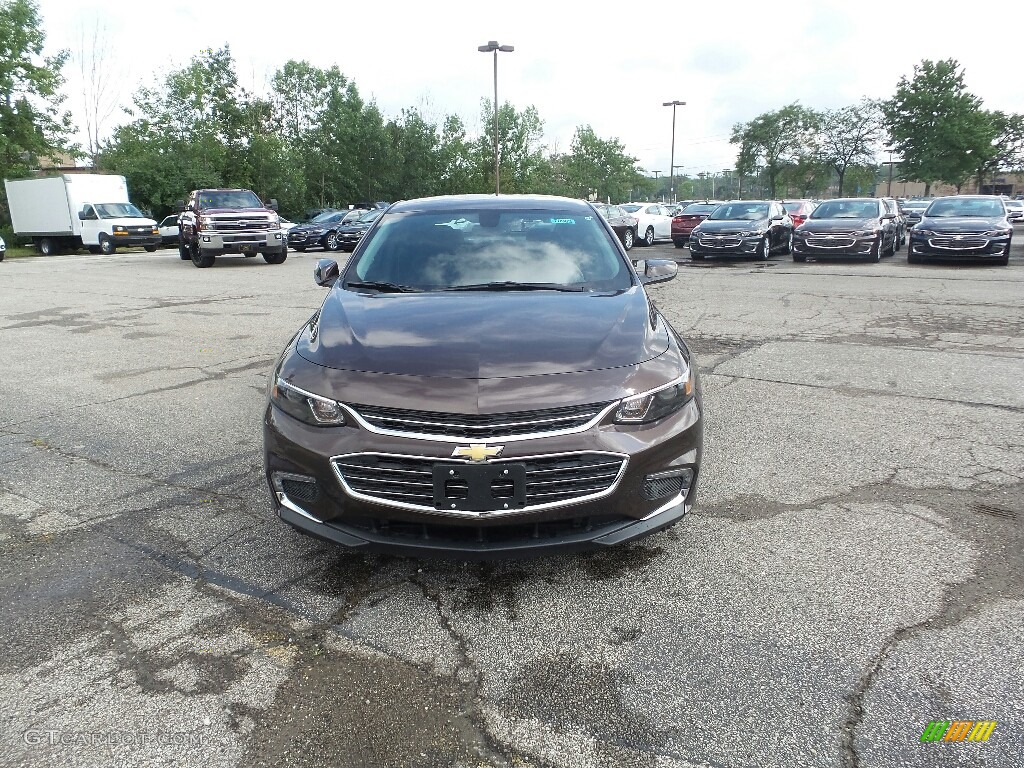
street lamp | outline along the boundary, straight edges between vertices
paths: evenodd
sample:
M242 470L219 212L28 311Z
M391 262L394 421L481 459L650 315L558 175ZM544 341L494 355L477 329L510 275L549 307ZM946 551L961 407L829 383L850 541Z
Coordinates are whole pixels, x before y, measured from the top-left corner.
M892 154L895 148L886 148L882 149L889 154L889 158L888 162L889 168L889 172L887 190L887 197L891 197L891 191L893 175L893 167Z
M682 165L677 165L673 164L671 167L672 182L669 189L673 190L672 198L670 202L673 203L677 202L674 195L675 186L674 188L675 170L679 168L685 167Z
M670 202L675 203L674 172L675 165L674 160L675 130L676 116L676 107L686 105L686 102L676 100L668 102L664 102L663 106L672 106L672 131L671 152L670 163L672 179L670 185Z
M494 151L496 195L500 194L499 163L498 136L498 106L497 83L497 54L499 51L504 52L514 52L514 46L508 45L501 45L496 41L490 41L485 45L478 46L478 51L486 53L493 52L494 60L493 70L494 72Z

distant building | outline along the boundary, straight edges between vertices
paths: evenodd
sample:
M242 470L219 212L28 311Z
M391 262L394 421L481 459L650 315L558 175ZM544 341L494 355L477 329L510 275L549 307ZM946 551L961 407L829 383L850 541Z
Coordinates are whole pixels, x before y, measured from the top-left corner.
M973 179L964 184L961 190L961 194L993 194L1014 197L1024 193L1024 174L1016 173L1006 173L987 178L979 190L977 180ZM909 182L893 178L891 192L893 197L924 197L926 185L922 182ZM935 197L958 194L954 185L939 183L931 186L930 195ZM889 188L888 179L876 185L875 192L876 197L886 196Z

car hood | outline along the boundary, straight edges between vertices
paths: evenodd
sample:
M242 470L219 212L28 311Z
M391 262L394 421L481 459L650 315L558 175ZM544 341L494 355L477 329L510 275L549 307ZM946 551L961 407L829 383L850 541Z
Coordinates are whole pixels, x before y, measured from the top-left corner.
M338 231L341 233L350 232L364 232L369 229L372 223L360 223L358 224L346 224L340 227Z
M921 230L928 230L946 232L981 232L1008 227L1008 221L1002 217L925 217L915 226Z
M296 351L308 361L324 367L355 371L430 377L485 379L590 371L639 364L662 354L670 346L667 329L654 313L643 290L636 286L620 294L541 292L430 292L419 294L365 294L339 288L332 289L320 310L318 322L307 326L298 337Z
M866 229L873 229L878 226L878 219L870 218L830 218L828 219L807 219L800 225L799 230L804 233L813 232L845 232L858 231Z
M768 219L763 219L754 221L748 220L727 220L715 221L706 219L700 223L700 231L705 234L736 234L742 232L748 232L752 230L764 230L768 228Z
M290 228L293 231L308 231L316 229L323 230L336 228L337 224L321 223L306 223L302 224L298 224Z

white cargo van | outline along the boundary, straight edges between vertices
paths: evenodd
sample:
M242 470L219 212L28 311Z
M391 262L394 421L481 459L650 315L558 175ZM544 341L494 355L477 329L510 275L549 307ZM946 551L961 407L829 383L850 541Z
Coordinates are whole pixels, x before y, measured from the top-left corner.
M160 243L160 235L155 221L144 216L129 200L126 179L118 175L83 173L19 180L4 180L14 231L18 236L31 237L40 254L47 255L86 247L93 253L113 253L118 246L141 245L148 251L155 251Z

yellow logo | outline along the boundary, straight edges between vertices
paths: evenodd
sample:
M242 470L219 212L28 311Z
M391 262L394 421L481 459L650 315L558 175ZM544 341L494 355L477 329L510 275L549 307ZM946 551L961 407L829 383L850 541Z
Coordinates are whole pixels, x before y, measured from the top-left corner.
M504 446L489 446L485 444L472 444L468 446L458 446L453 450L452 457L468 458L473 462L483 462L490 458L494 458L500 455Z

